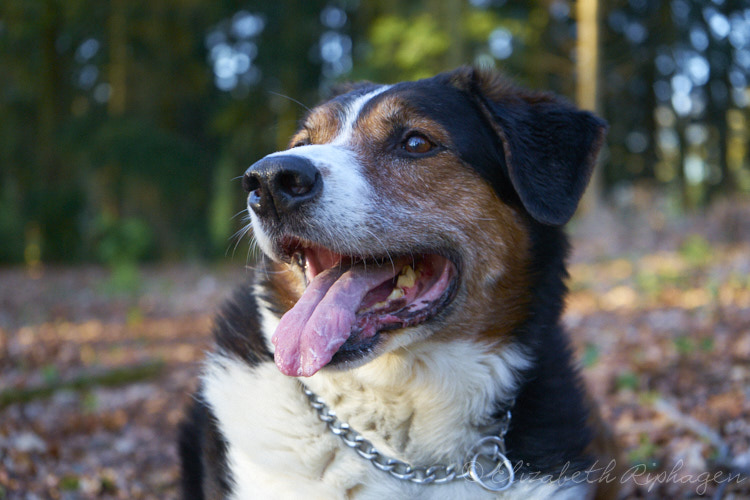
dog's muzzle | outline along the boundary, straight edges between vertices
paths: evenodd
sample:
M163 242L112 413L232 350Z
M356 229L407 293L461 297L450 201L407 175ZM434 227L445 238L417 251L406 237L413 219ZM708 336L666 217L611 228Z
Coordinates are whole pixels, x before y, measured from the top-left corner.
M291 213L304 204L313 200L321 193L323 183L319 170L308 160L299 156L289 155L267 157L255 163L244 173L242 184L244 189L248 194L248 206L260 217L280 218Z

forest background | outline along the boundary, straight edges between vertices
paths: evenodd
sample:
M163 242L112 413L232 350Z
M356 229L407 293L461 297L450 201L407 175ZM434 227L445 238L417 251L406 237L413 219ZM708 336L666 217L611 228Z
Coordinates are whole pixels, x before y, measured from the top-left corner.
M0 0L0 498L175 498L179 478L174 436L211 340L211 317L233 288L249 278L254 259L248 239L240 237L245 199L238 178L252 162L283 146L305 112L340 81L366 79L385 83L425 77L465 64L497 67L523 86L555 92L607 119L611 129L581 213L569 224L574 246L565 319L586 383L622 448L621 462L632 472L624 480L623 498L750 498L750 0L304 0L247 1L219 0Z
M607 146L591 196L620 203L633 196L633 187L653 188L663 195L667 215L677 215L723 196L750 193L750 162L748 158L748 80L750 76L750 7L746 0L702 2L688 0L528 1L473 0L252 2L183 0L166 1L4 0L0 12L0 262L25 263L98 261L106 264L223 256L242 219L231 219L244 206L238 176L258 158L284 145L307 106L315 104L336 81L366 79L383 82L422 78L466 63L497 67L523 85L557 92L604 116L610 124Z

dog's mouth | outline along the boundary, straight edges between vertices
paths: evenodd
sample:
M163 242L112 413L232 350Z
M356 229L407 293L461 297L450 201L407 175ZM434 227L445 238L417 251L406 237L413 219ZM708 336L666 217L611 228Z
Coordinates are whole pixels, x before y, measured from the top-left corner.
M285 238L281 243L282 254L288 257L292 266L299 266L304 273L307 286L299 300L281 319L272 341L275 346L275 363L284 374L292 376L311 376L323 367L353 363L369 356L382 341L384 332L417 325L434 317L448 305L455 295L458 273L456 265L449 259L437 253L421 253L405 256L390 256L375 258L339 254L325 248L297 239Z

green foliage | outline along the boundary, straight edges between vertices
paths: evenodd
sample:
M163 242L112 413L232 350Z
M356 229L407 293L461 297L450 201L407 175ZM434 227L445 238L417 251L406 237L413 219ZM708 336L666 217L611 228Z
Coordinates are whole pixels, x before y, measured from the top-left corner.
M51 365L45 365L41 370L43 380L47 383L50 384L54 383L58 381L60 376L59 371L55 365L49 364Z
M144 319L144 314L141 308L136 306L129 309L126 316L126 322L128 326L136 326L142 323Z
M80 486L80 481L78 477L69 475L61 478L60 481L60 489L64 491L75 491L79 490Z
M704 352L708 352L709 353L715 350L715 343L714 339L710 337L707 337L700 340L699 345L700 349Z
M21 196L17 188L13 179L6 179L0 187L0 242L0 262L17 262L22 260L24 251L24 231L22 215L22 211L20 205Z
M106 285L107 291L114 294L125 293L134 293L139 289L141 281L137 263L153 255L154 238L150 227L140 219L134 218L117 219L113 217L102 214L94 224L94 236L96 257L102 262L108 265L111 270L110 278Z
M111 269L110 277L105 286L105 291L115 295L134 295L139 291L141 284L141 279L140 272L136 264L131 262L123 261L115 264Z
M82 406L85 413L90 414L95 413L99 406L99 401L94 391L89 391L84 394L82 401Z
M420 78L463 64L498 66L523 83L573 97L575 89L575 2L487 2L484 8L463 0L401 2L347 1L208 2L197 0L125 2L3 0L0 4L0 218L0 262L101 260L107 262L223 255L229 237L240 225L227 219L244 208L239 184L231 181L259 157L283 145L305 111L337 80L365 78L387 82ZM711 33L698 2L690 1L679 16L670 13L671 2L601 2L602 110L610 122L608 162L604 167L606 185L643 178L664 185L680 205L706 203L718 194L748 186L747 108L732 103L736 82L748 78L727 78L743 54L725 38L709 36L708 49L694 54L711 54L709 82L694 85L694 102L705 101L705 110L680 118L667 99L657 100L652 89L669 84L677 73L664 62L656 73L654 60L687 51L693 29ZM221 91L214 54L235 49L225 66L250 64L235 86ZM243 40L233 24L242 10L262 20L263 30ZM324 37L341 37L342 64L336 66L323 55ZM689 240L684 249L687 260L707 258L708 250ZM511 51L500 56L490 42L497 34L511 38ZM342 23L326 23L323 9L340 8ZM714 9L730 20L737 6L726 1ZM672 132L678 144L670 149L659 143ZM639 41L628 39L642 27L647 37ZM135 230L125 227L132 218L146 227ZM101 217L109 218L106 236L102 234ZM645 279L647 289L660 286Z
M652 298L657 296L663 288L664 282L659 275L649 270L650 271L638 271L638 272L635 278L638 288L646 293Z
M209 207L208 228L214 252L221 254L225 252L232 234L233 217L241 205L237 203L239 197L235 194L238 182L232 182L233 173L238 170L233 162L228 159L223 159L219 164L214 174L212 195Z
M686 336L679 336L673 340L675 348L681 356L687 356L693 353L696 347L694 341L690 337Z
M371 60L372 64L375 69L385 73L396 69L397 74L409 79L425 78L443 69L442 64L442 58L450 47L451 41L446 31L441 28L433 16L428 13L424 13L411 18L406 18L394 15L377 18L373 24L370 39L373 48Z
M27 402L36 399L48 397L62 390L72 390L85 391L97 386L110 387L119 387L132 383L153 379L162 375L166 364L160 359L155 359L140 364L116 368L99 373L91 373L78 376L70 380L62 380L58 378L54 381L33 387L0 389L0 410L12 404Z
M133 218L118 219L102 213L94 223L94 231L96 243L96 256L100 261L112 266L128 263L134 263L142 260L149 255L154 243L153 235L149 226L139 219Z
M600 355L599 347L595 344L591 343L586 343L582 359L582 363L585 368L588 368L593 366L599 361Z
M619 390L634 390L638 388L639 384L639 380L638 375L630 371L623 371L616 379L616 388Z
M703 266L709 262L713 253L711 245L703 236L696 234L692 234L686 238L680 248L680 255L684 258L693 266Z
M628 460L632 465L644 467L647 470L654 470L658 464L654 458L657 454L658 447L654 442L650 440L648 434L642 434L641 436L639 445L628 453Z

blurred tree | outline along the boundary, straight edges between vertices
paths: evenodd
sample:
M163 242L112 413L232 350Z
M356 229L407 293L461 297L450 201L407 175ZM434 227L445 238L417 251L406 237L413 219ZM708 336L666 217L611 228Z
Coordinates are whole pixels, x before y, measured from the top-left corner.
M610 0L605 14L607 29L603 41L605 68L605 116L612 117L610 134L611 158L607 170L607 184L638 181L655 181L677 195L683 207L706 204L713 196L735 190L749 192L747 152L738 139L747 140L747 130L743 124L732 131L731 123L744 123L747 112L750 65L750 11L748 3L742 0L706 2L695 0Z
M580 108L601 114L600 95L600 40L600 0L579 0L576 5L577 38L576 79L576 102ZM603 186L601 168L595 168L588 188L581 202L581 210L590 212L598 209L601 203Z
M236 226L218 221L230 219L244 205L237 178L256 158L283 145L299 119L336 81L362 78L386 82L425 77L465 63L499 67L522 84L575 98L577 83L593 83L596 78L576 74L576 63L583 55L575 43L586 31L577 25L572 0L417 0L408 3L391 0L313 0L306 2L247 3L238 1L172 0L131 1L119 0L4 0L0 4L0 236L0 261L104 259L103 255L124 255L131 259L207 256L223 253ZM686 204L700 204L729 191L750 192L748 156L748 80L750 76L750 7L745 0L599 0L601 80L600 107L610 123L609 155L602 169L605 188L645 181L665 188ZM127 240L134 251L111 252L111 246Z

